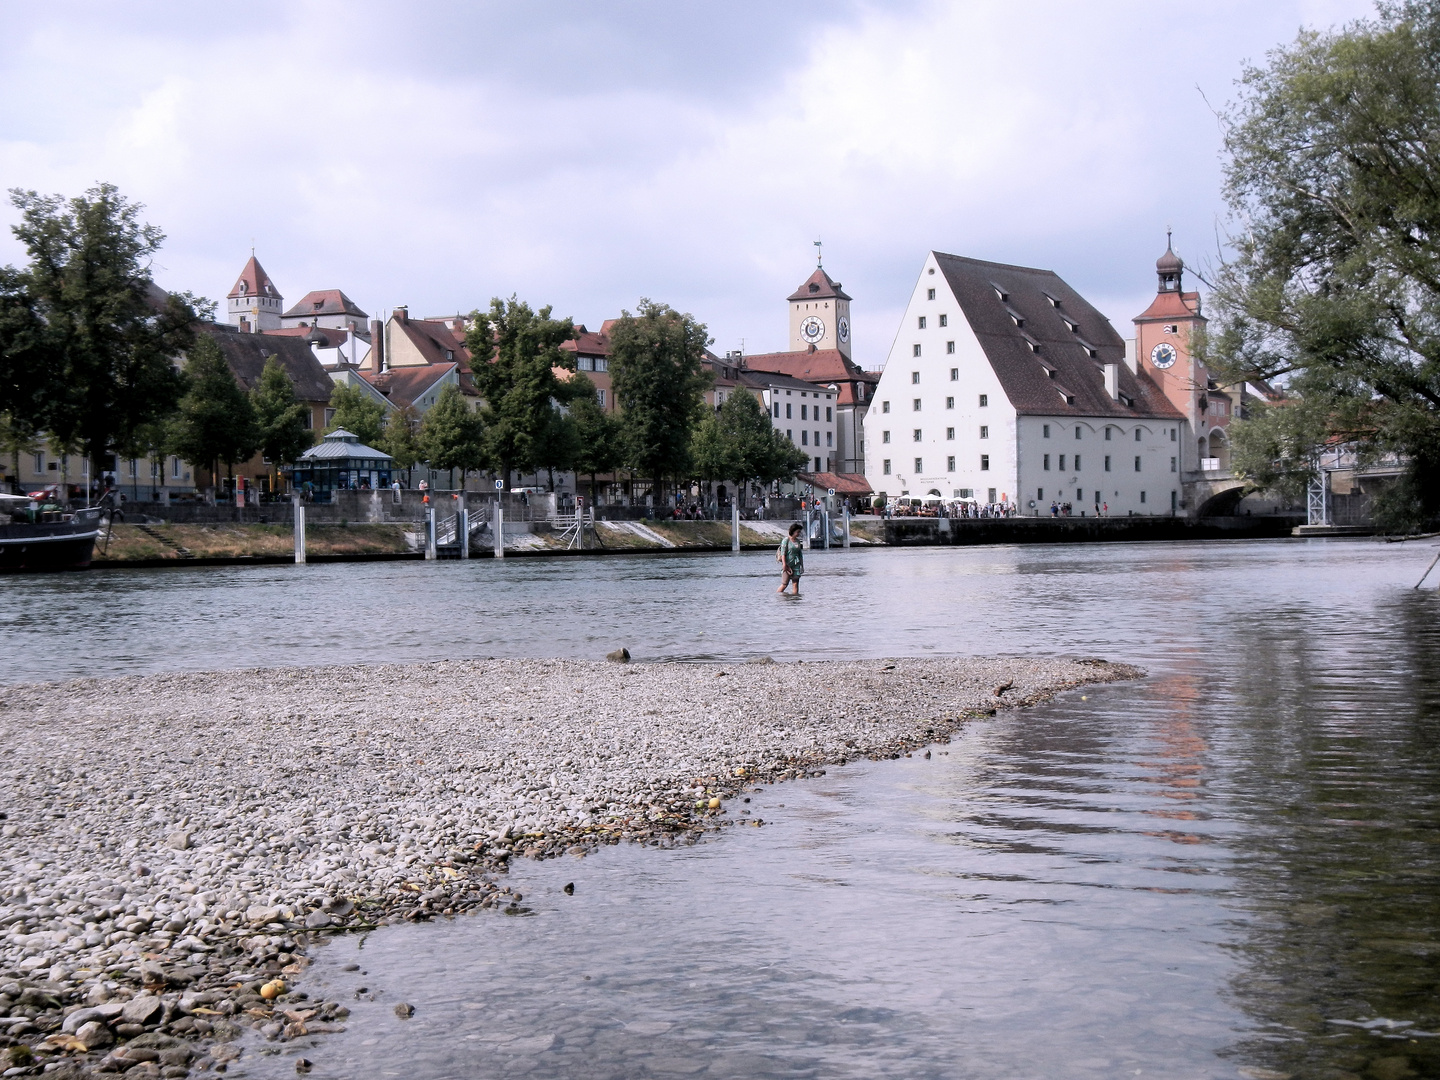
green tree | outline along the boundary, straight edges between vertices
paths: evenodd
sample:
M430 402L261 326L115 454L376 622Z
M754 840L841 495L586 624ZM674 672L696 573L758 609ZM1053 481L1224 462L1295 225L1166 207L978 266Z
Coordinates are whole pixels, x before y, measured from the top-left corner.
M425 414L419 428L418 441L431 469L461 470L463 490L468 472L483 467L485 460L485 428L480 416L469 405L458 386L449 383L441 392L437 400Z
M369 394L358 387L338 383L332 392L329 406L334 410L330 423L325 429L326 434L339 430L345 430L357 436L363 445L378 447L383 438L386 407Z
M536 311L513 296L509 300L493 299L488 314L475 313L466 341L472 358L472 378L484 401L482 417L486 432L487 457L509 489L512 471L530 472L544 466L546 443L555 426L554 408L569 401L569 389L555 374L557 369L575 370L574 354L559 347L575 337L572 319L553 320L549 305Z
M58 388L46 338L46 326L20 272L10 267L0 267L0 445L11 459L12 473L18 481L20 455L38 449L45 406Z
M808 455L774 428L765 409L753 395L746 392L734 392L726 399L719 410L706 417L697 428L692 445L692 456L697 477L711 481L730 479L741 482L741 491L751 481L765 484L793 478L796 472L808 465Z
M624 458L623 437L618 420L599 404L593 381L583 374L576 374L571 381L571 401L569 407L569 416L573 423L576 449L571 467L580 475L588 475L590 479L590 494L593 505L596 498L597 475L603 473L612 473L622 465Z
M189 352L185 370L189 386L180 402L178 414L170 427L167 449L190 463L210 467L213 476L218 476L218 463L225 462L227 477L233 475L234 464L251 458L260 446L260 433L251 399L240 387L229 367L218 344L209 333L201 333Z
M621 417L628 464L654 481L656 495L660 495L663 477L680 477L688 471L692 435L704 412L703 393L713 380L702 364L710 341L706 327L687 314L679 313L667 305L642 299L636 315L624 311L611 330L610 370L615 394L623 410Z
M296 399L293 384L277 356L270 356L266 360L259 383L251 393L251 400L257 423L260 448L266 458L277 466L292 464L314 443L313 431L305 425L310 407Z
M406 471L408 477L415 464L423 459L423 450L419 439L420 417L413 405L407 405L389 414L386 419L382 441L379 447L391 455L397 467Z
M38 411L24 405L23 423L45 431L62 444L80 446L92 463L92 476L100 476L106 453L135 445L139 429L171 415L185 386L173 360L192 343L197 312L187 297L160 291L150 279L149 264L164 238L159 229L139 222L141 206L124 199L113 185L102 184L71 200L15 189L10 194L21 221L11 229L27 250L30 264L22 271L7 270L0 289L11 317L27 306L43 325L43 333L31 340L37 324L22 317L22 336L28 338L19 361L34 385L38 363L48 370L37 379L44 393ZM12 353L14 340L0 343L0 353Z
M1352 443L1367 457L1395 451L1410 462L1404 478L1381 503L1391 524L1412 526L1440 517L1440 160L1440 0L1379 4L1377 17L1328 32L1307 31L1243 75L1239 101L1227 115L1226 197L1243 230L1231 240L1234 256L1220 268L1212 301L1213 321L1200 353L1221 379L1283 379L1293 404L1261 409L1232 427L1237 463L1255 483L1303 484L1315 455L1328 442Z

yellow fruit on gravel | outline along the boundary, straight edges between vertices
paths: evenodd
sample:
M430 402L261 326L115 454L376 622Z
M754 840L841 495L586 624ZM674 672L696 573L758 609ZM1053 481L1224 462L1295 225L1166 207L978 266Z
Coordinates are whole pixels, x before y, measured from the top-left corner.
M264 984L260 989L259 994L266 1000L272 1000L277 997L285 991L285 985L283 981L277 979Z
M721 799L718 797L712 797L709 801L708 805L710 809L718 809L721 805Z

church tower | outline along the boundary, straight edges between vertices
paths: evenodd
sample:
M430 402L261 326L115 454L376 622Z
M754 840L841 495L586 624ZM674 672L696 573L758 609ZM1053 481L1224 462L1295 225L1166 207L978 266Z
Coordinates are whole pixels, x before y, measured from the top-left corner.
M1184 263L1176 254L1167 233L1167 250L1156 262L1157 295L1145 312L1135 318L1136 370L1148 376L1186 417L1191 432L1197 434L1205 446L1198 451L1190 447L1201 445L1190 438L1180 448L1180 468L1183 473L1201 468L1200 460L1210 457L1206 437L1212 413L1220 408L1218 400L1212 407L1211 397L1226 397L1223 393L1209 390L1210 379L1207 368L1191 354L1192 334L1205 325L1199 292L1185 292L1183 285Z
M817 265L816 271L788 298L790 333L790 350L795 351L839 350L848 361L851 357L850 297L844 293L839 283L831 279L822 266Z
M252 253L239 278L227 296L227 320L251 332L280 329L283 309L283 299L266 272Z

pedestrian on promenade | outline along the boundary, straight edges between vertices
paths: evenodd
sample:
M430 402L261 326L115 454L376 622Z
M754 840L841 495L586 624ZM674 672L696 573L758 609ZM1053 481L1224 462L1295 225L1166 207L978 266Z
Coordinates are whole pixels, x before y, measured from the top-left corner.
M782 580L777 592L783 594L792 581L794 585L794 595L798 597L800 578L803 574L803 545L800 539L802 525L798 522L791 525L787 536L782 541L777 551L776 559L783 567Z

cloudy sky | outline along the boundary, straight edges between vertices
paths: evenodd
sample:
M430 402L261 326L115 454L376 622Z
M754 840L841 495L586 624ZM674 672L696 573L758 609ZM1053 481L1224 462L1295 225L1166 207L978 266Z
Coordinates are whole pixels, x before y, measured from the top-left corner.
M416 316L468 310L510 293L593 326L647 295L693 313L710 326L717 350L786 348L785 296L808 275L821 237L826 267L854 297L856 360L880 367L927 249L1052 268L1092 299L1128 337L1130 318L1147 304L1167 224L1188 262L1213 262L1224 227L1216 108L1231 99L1240 68L1306 26L1330 26L1370 13L1363 0L1215 0L1200 6L1150 0L982 0L802 3L785 0L557 0L387 3L374 0L215 3L0 0L0 183L72 195L101 179L115 183L169 235L154 272L162 286L223 298L253 247L289 302L312 289L341 287L373 316L405 303ZM9 205L0 210L0 263L21 261Z

